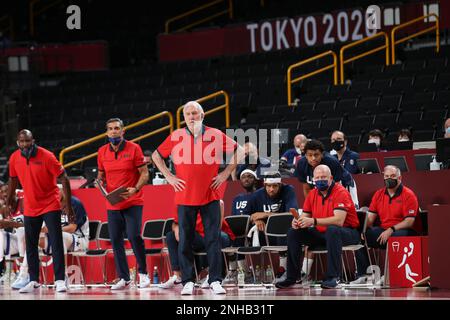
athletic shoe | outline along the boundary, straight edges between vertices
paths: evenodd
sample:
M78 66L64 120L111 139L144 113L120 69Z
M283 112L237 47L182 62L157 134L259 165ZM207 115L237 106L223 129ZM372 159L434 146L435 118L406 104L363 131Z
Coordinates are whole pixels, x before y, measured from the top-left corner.
M184 286L182 290L181 291L181 295L192 295L194 290L194 286L195 286L194 282L187 282Z
M355 280L351 282L350 281L350 285L356 285L367 284L368 282L368 276L364 276L366 275L358 277L356 280Z
M209 279L209 275L207 275L203 281L200 287L202 288L200 289L206 289L210 288Z
M284 273L279 276L279 277L275 279L275 283L285 281L287 278L287 273L285 270Z
M145 288L149 286L150 284L150 280L148 274L139 274L139 288Z
M40 285L38 282L34 281L30 281L28 284L19 290L19 293L32 293L37 289L41 286Z
M332 279L328 279L322 282L321 287L325 289L336 289L341 287L340 279L338 278L330 278Z
M210 284L210 287L214 294L218 295L222 294L226 294L226 290L224 289L219 281L215 281Z
M222 282L222 285L236 285L237 283L237 277L238 273L237 270L229 270L226 276Z
M376 286L383 286L385 281L385 279L384 274L381 278L380 276L380 279L377 281L375 283Z
M130 285L131 281L125 281L124 279L120 279L117 283L111 286L111 290L122 290L129 286L129 283Z
M16 290L20 289L24 287L30 282L29 275L30 274L26 274L22 275L19 275L18 277L11 286L12 289L16 289Z
M59 293L64 292L68 291L67 290L67 288L65 280L58 280L56 281L55 282L55 291Z
M282 281L280 281L275 283L275 287L281 289L286 289L296 284L296 281L288 280L290 279L286 279Z
M158 287L164 289L170 289L174 287L175 285L180 283L180 279L175 275L171 276L166 282L159 284Z

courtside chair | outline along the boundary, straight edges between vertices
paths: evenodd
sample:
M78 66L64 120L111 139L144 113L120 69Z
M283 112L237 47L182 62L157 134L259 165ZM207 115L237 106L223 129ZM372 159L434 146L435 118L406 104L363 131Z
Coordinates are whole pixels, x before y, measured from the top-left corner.
M224 218L227 223L235 236L236 239L244 239L244 245L248 247L247 235L249 227L250 221L250 215L231 215ZM221 250L224 256L225 266L228 271L228 266L227 255L232 255L232 254L236 255L239 247L230 246Z

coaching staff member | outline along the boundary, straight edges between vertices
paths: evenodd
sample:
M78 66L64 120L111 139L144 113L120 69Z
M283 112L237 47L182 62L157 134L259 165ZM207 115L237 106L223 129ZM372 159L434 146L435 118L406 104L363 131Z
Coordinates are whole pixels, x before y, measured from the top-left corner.
M192 243L194 236L197 212L199 211L203 222L205 233L205 244L209 268L209 281L210 287L215 294L225 294L226 292L221 285L222 264L220 246L220 224L221 218L218 188L229 176L236 167L238 162L245 157L242 148L218 129L203 126L204 112L200 104L194 101L190 101L184 105L183 112L187 127L176 130L159 146L152 156L154 162L175 190L175 201L177 205L179 226L179 255L183 286L182 295L193 295L194 284ZM218 173L223 153L234 153L230 164L220 173ZM163 160L171 155L175 166L176 175L171 174Z
M9 172L10 176L7 203L12 209L15 193L20 181L24 194L24 219L26 250L27 259L29 266L30 282L18 291L22 293L34 292L39 286L39 264L38 243L43 221L45 223L51 245L54 268L56 292L63 292L67 290L65 283L65 272L64 253L61 223L61 210L59 190L57 180L62 184L64 194L67 199L71 198L70 183L64 169L60 163L50 151L36 145L31 131L25 129L18 132L17 143L19 149L12 154L9 160ZM68 204L69 214L74 214L72 206Z
M122 186L128 190L120 195L125 199L114 205L107 202L108 227L113 248L115 264L120 280L110 288L114 290L122 290L130 284L130 275L124 247L124 233L128 236L130 242L138 264L140 288L149 287L150 281L147 272L144 242L141 236L143 205L143 193L141 189L147 182L149 175L148 170L141 147L135 143L124 139L125 130L122 120L118 118L112 118L106 122L106 127L109 143L99 148L98 153L98 179L106 183L106 191L110 192Z

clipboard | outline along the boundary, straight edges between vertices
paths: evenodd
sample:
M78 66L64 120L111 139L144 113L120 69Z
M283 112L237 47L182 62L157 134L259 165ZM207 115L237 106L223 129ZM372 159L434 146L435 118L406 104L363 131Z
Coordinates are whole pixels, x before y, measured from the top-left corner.
M122 186L108 193L101 183L98 179L95 179L95 183L98 187L102 194L108 201L111 205L114 205L126 199L120 196L120 194L127 191L127 187Z

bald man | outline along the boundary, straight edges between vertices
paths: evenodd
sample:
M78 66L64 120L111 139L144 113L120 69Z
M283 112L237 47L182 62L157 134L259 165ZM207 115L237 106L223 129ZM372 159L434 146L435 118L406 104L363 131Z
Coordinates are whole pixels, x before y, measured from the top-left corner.
M288 232L287 240L288 244L287 279L274 284L278 289L285 289L295 285L301 274L301 267L300 263L303 259L302 245L307 246L312 249L324 246L327 250L327 267L326 278L322 284L322 288L338 288L342 271L341 257L342 251L342 246L360 244L360 235L358 231L359 223L355 207L348 191L341 185L334 182L330 168L325 165L319 165L314 169L313 178L316 187L307 195L304 203L302 215L297 219L293 219L291 228Z
M295 165L297 162L301 157L303 153L303 149L307 141L308 140L306 136L302 134L297 134L294 138L293 142L294 148L288 150L284 153L280 159L280 160L285 161L289 165Z
M65 272L64 253L61 222L61 206L57 179L62 185L65 198L70 200L71 196L70 183L64 169L52 152L36 145L31 131L24 129L17 134L17 144L19 149L12 154L9 160L9 172L10 176L7 203L11 208L14 202L15 192L20 182L23 188L24 196L24 220L26 249L26 256L29 266L30 281L24 281L19 293L30 293L39 288L39 263L38 244L43 222L47 225L43 231L48 232L50 244L51 242L56 292L63 292L68 291L65 282ZM68 204L67 209L70 214L74 215L72 205Z

